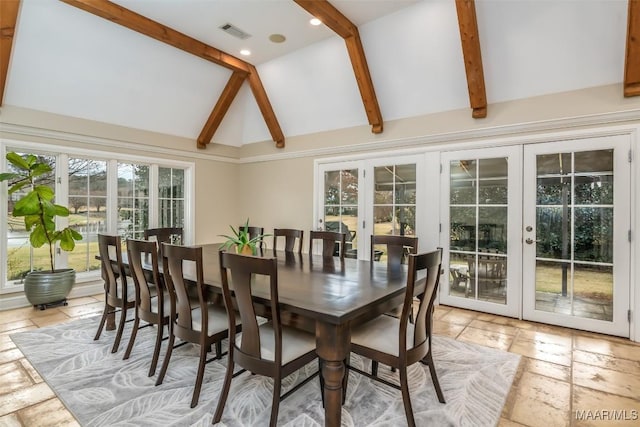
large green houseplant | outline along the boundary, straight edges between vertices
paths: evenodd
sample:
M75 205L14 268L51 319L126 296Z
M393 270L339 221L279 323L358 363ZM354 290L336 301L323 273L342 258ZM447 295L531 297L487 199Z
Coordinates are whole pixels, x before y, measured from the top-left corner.
M25 230L29 233L29 244L34 248L39 248L48 244L50 264L50 270L38 271L30 271L25 278L25 295L31 304L38 305L43 308L48 304L60 302L65 303L67 296L75 282L75 271L71 269L55 269L55 249L57 242L62 250L69 251L74 249L76 240L81 240L82 236L70 226L60 230L56 230L56 216L64 217L69 216L69 208L54 203L55 192L51 187L38 183L38 178L53 171L51 166L33 154L21 155L11 152L5 156L13 167L13 172L0 173L0 182L9 181L8 196L12 195L20 190L24 193L15 202L12 213L14 217L24 217Z

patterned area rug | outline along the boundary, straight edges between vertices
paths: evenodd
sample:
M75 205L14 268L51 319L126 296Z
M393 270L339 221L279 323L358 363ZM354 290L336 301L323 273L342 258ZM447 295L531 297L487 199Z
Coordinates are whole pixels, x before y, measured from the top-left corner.
M92 341L99 321L97 317L11 335L12 339L31 363L83 426L210 426L225 372L226 357L208 364L198 407L190 409L198 356L197 347L189 344L174 350L164 384L154 387L155 377L147 377L155 336L154 328L140 329L130 360L121 360L130 334L127 328L118 354L110 354L114 332L105 332L99 341ZM435 364L447 404L438 403L427 366L415 364L408 374L416 425L451 426L496 426L520 359L518 355L436 336L433 345ZM400 392L352 372L349 379L347 398L342 411L343 426L392 426L407 425ZM245 373L233 379L221 426L252 426L267 425L271 408L272 384L270 379ZM318 382L315 378L280 404L278 426L321 426L325 423ZM283 380L283 393L318 369L315 362ZM352 356L351 364L361 368L369 368L369 360ZM393 380L398 377L382 364L378 372Z

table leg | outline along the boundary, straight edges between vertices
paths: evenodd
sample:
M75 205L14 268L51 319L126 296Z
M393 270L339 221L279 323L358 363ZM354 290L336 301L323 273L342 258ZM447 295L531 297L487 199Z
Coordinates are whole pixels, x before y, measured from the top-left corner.
M114 330L116 329L115 312L112 312L107 315L106 324L105 328L109 331ZM110 307L110 310L113 310L113 307Z
M337 325L320 322L316 323L316 343L318 356L323 360L323 365L322 373L324 380L325 427L339 427L341 424L341 415L343 384L343 378L347 374L346 367L344 362L349 352L350 346L350 330L348 325Z

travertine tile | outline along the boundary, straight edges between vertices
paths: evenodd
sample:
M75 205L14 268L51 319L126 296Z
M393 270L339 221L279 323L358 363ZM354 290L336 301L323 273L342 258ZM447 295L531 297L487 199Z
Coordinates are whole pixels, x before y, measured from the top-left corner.
M64 313L59 311L47 316L40 317L33 319L33 323L39 327L43 327L58 324L70 320L70 317Z
M15 344L11 339L9 335L0 335L0 352L1 352L16 348Z
M0 383L2 386L0 389L0 396L15 390L33 385L33 381L27 372L23 369L19 361L0 364Z
M640 373L636 372L621 372L596 366L576 362L573 365L573 384L585 387L635 399L640 400Z
M2 395L2 399L0 399L0 416L17 411L43 401L53 398L54 394L53 392L46 383L41 383L35 385L20 389L7 394Z
M7 362L15 361L23 357L24 357L19 349L15 348L6 351L0 352L0 364L9 363Z
M574 386L573 393L573 408L572 417L576 425L583 427L589 427L593 426L604 427L617 426L624 427L637 427L640 423L640 401L626 398L578 386Z
M530 372L567 382L571 381L571 371L570 367L525 357L526 365L525 369Z
M477 321L478 320L489 322L497 324L515 327L521 329L532 330L536 328L536 325L530 322L523 321L516 319L493 315L493 314L480 313L477 317Z
M9 331L1 332L0 333L0 337L4 336L8 336L7 337L12 334L17 333L23 332L36 329L38 328L37 326L33 325L34 326L30 326L22 328Z
M475 319L467 326L474 328L486 330L495 332L511 336L515 336L518 331L518 328L511 326L506 325L502 325L497 323Z
M590 352L614 356L619 358L637 361L640 361L640 344L629 342L626 345L609 339L596 339L583 336L575 336L575 348L578 349Z
M4 416L0 416L0 426L3 427L23 427L22 423L20 422L18 418L17 413L12 413Z
M567 366L571 366L571 338L563 337L534 331L524 330L520 330L515 338L509 351L535 359L562 365Z
M66 427L79 426L72 414L67 410L59 399L54 398L32 406L18 412L19 416L24 424L31 427L64 426Z
M570 425L570 384L547 377L525 372L519 382L516 400L512 411L511 420L533 427L546 427L550 426L561 427Z
M21 320L5 323L0 324L0 332L10 332L14 330L26 327L33 326L33 322L31 320L27 319L22 319L24 320Z
M460 341L475 343L489 347L496 348L506 351L509 349L514 337L512 336L492 331L468 327L456 338Z
M438 335L442 335L450 337L455 338L465 329L465 325L459 325L446 322L438 321L437 320L433 322L434 333Z
M44 381L37 371L36 371L26 358L24 358L19 360L20 363L23 368L31 378L34 384L35 383L39 383Z
M65 307L60 308L60 311L64 313L69 317L73 317L85 315L92 313L94 314L104 311L104 302L96 302L94 303L79 306L75 306Z
M462 325L467 325L473 320L474 320L477 314L473 312L467 312L460 310L453 310L453 309L439 319L439 320L451 323Z
M574 362L578 362L623 372L640 372L640 361L631 360L618 358L613 356L598 353L594 353L580 350L574 350L573 357Z
M68 303L67 307L73 307L83 305L94 304L92 303L100 302L100 300L92 296L87 296L89 297L83 297L70 299L66 302ZM102 294L102 301L104 301L104 297Z
M500 418L498 425L498 427L524 427L524 425L508 419L502 418Z

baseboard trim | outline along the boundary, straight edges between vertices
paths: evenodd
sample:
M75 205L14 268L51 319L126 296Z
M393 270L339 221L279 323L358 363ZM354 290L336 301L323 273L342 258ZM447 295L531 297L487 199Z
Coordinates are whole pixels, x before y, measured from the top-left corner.
M75 285L69 295L69 298L76 298L100 294L104 292L104 284L102 280L100 280L93 282L88 282ZM3 311L32 306L27 300L24 293L18 293L16 294L4 295L0 296L2 300L0 307L0 311Z

